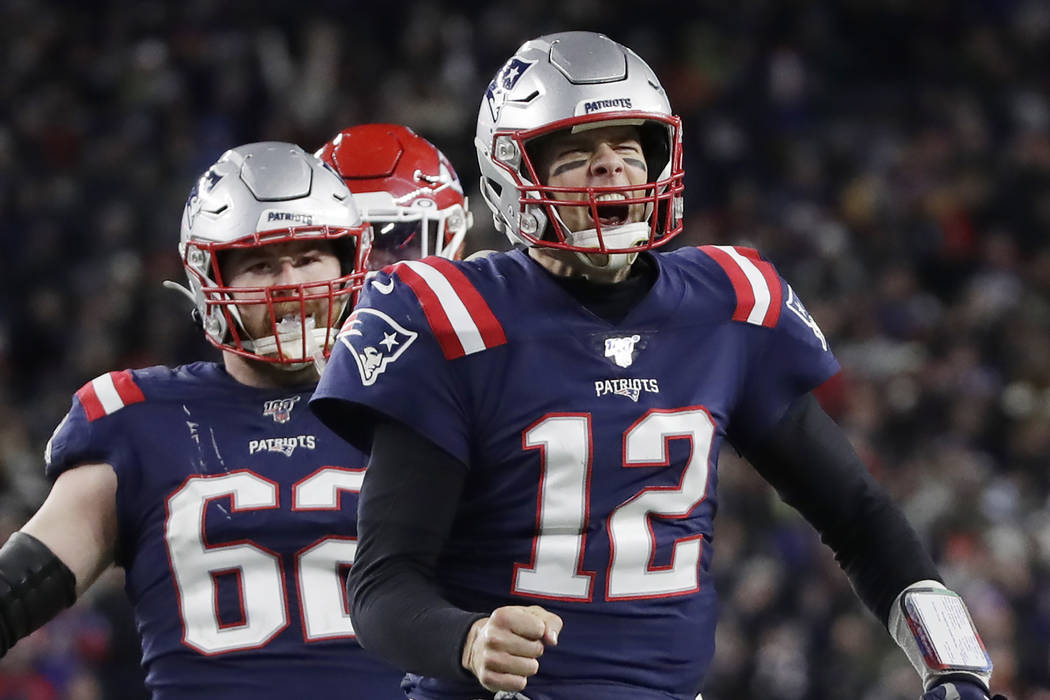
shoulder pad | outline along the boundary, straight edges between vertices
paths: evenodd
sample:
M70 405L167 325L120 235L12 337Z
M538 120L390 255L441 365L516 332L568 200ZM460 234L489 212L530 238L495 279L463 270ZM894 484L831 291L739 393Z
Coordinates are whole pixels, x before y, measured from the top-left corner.
M772 264L762 258L755 249L737 246L720 246L709 245L698 248L718 264L729 278L735 298L735 306L731 320L772 328L777 325L783 303L783 287L779 276Z
M455 359L507 343L503 327L480 292L458 265L451 261L436 257L429 257L423 260L399 262L389 271L407 285L418 302L428 324L446 359Z
M108 372L84 384L75 394L83 408L88 421L91 422L112 414L128 405L145 401L145 396L135 380L130 370Z

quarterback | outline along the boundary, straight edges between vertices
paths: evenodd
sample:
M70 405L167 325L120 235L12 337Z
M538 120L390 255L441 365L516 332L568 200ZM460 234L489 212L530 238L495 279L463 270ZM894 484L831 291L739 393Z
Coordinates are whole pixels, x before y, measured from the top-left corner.
M475 143L481 171L481 191L498 227L518 248L468 263L431 259L397 264L381 272L345 325L311 406L328 425L371 455L359 506L357 559L350 575L351 605L363 646L409 671L408 695L415 700L471 700L487 690L545 700L692 700L701 689L714 647L717 602L711 572L720 449L731 444L821 533L864 602L898 642L921 675L923 699L987 700L991 664L960 598L947 589L916 535L811 393L839 370L828 342L790 286L756 250L726 245L660 251L682 228L683 167L681 127L654 72L634 52L600 34L570 31L525 42L492 79L480 106Z

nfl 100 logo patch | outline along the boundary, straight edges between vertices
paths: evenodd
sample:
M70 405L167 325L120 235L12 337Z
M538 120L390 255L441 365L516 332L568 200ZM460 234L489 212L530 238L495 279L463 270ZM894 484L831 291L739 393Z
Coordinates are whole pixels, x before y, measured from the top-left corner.
M636 354L636 345L641 339L641 335L635 334L634 335L622 337L610 337L605 339L604 344L604 356L611 359L616 365L622 368L626 368L632 365Z
M271 416L276 423L286 423L290 420L292 411L295 405L299 401L300 395L266 401L264 404L263 416Z

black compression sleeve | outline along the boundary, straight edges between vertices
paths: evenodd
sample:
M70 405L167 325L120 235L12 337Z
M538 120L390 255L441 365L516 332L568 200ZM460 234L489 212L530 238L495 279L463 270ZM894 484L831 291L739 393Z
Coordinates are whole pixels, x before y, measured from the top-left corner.
M919 580L941 580L935 565L902 513L868 471L841 430L823 410L812 395L808 394L795 402L763 441L756 448L744 450L744 455L764 478L776 489L784 501L796 508L817 530L851 580L857 593L870 610L886 625L892 603L905 587Z
M442 597L434 581L435 567L451 527L467 470L466 466L407 426L393 421L381 421L374 430L371 457L361 490L358 511L358 546L348 582L354 628L362 645L402 669L427 676L459 679L472 678L461 666L462 645L473 622L485 615L457 608Z
M16 531L0 549L0 657L20 639L42 626L75 601L75 575L51 551L48 547L32 536Z

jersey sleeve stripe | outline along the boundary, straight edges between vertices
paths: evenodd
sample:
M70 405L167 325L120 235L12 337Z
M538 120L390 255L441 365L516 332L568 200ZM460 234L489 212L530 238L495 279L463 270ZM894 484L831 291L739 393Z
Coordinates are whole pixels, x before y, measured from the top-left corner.
M736 251L752 262L762 275L764 279L769 293L770 301L768 310L762 320L762 325L769 327L775 327L778 322L783 302L783 293L780 278L772 264L762 259L758 251L752 248L745 248L737 247Z
M732 317L733 321L746 321L754 306L755 301L751 286L745 274L726 251L724 246L709 246L701 246L701 249L721 266L729 278L736 296L736 306Z
M417 271L406 263L399 263L395 272L412 290L417 298L434 335L446 359L453 359L462 357L465 353L451 322L438 298L424 279Z
M737 303L732 320L744 321L752 324L773 327L779 318L780 306L782 302L779 278L771 264L761 259L757 252L748 248L729 246L704 246L700 248L719 264L729 277L736 295Z
M486 346L490 348L507 342L503 328L487 303L463 272L448 260L435 257L429 259L430 264L444 274L468 310L481 335Z
M76 395L84 409L88 421L93 421L111 414L127 405L145 400L144 396L132 377L130 371L125 370L120 372L111 372L97 377L77 391Z
M461 272L449 263L437 260L425 261L406 261L398 265L397 272L417 296L446 359L455 359L507 342L501 326L481 296Z
M76 396L84 410L86 416L89 422L94 421L106 415L106 413L96 394L94 387L94 382L89 382L81 387L76 393Z
M139 387L134 381L131 371L127 370L110 373L115 388L124 406L140 402L145 401L144 395Z

